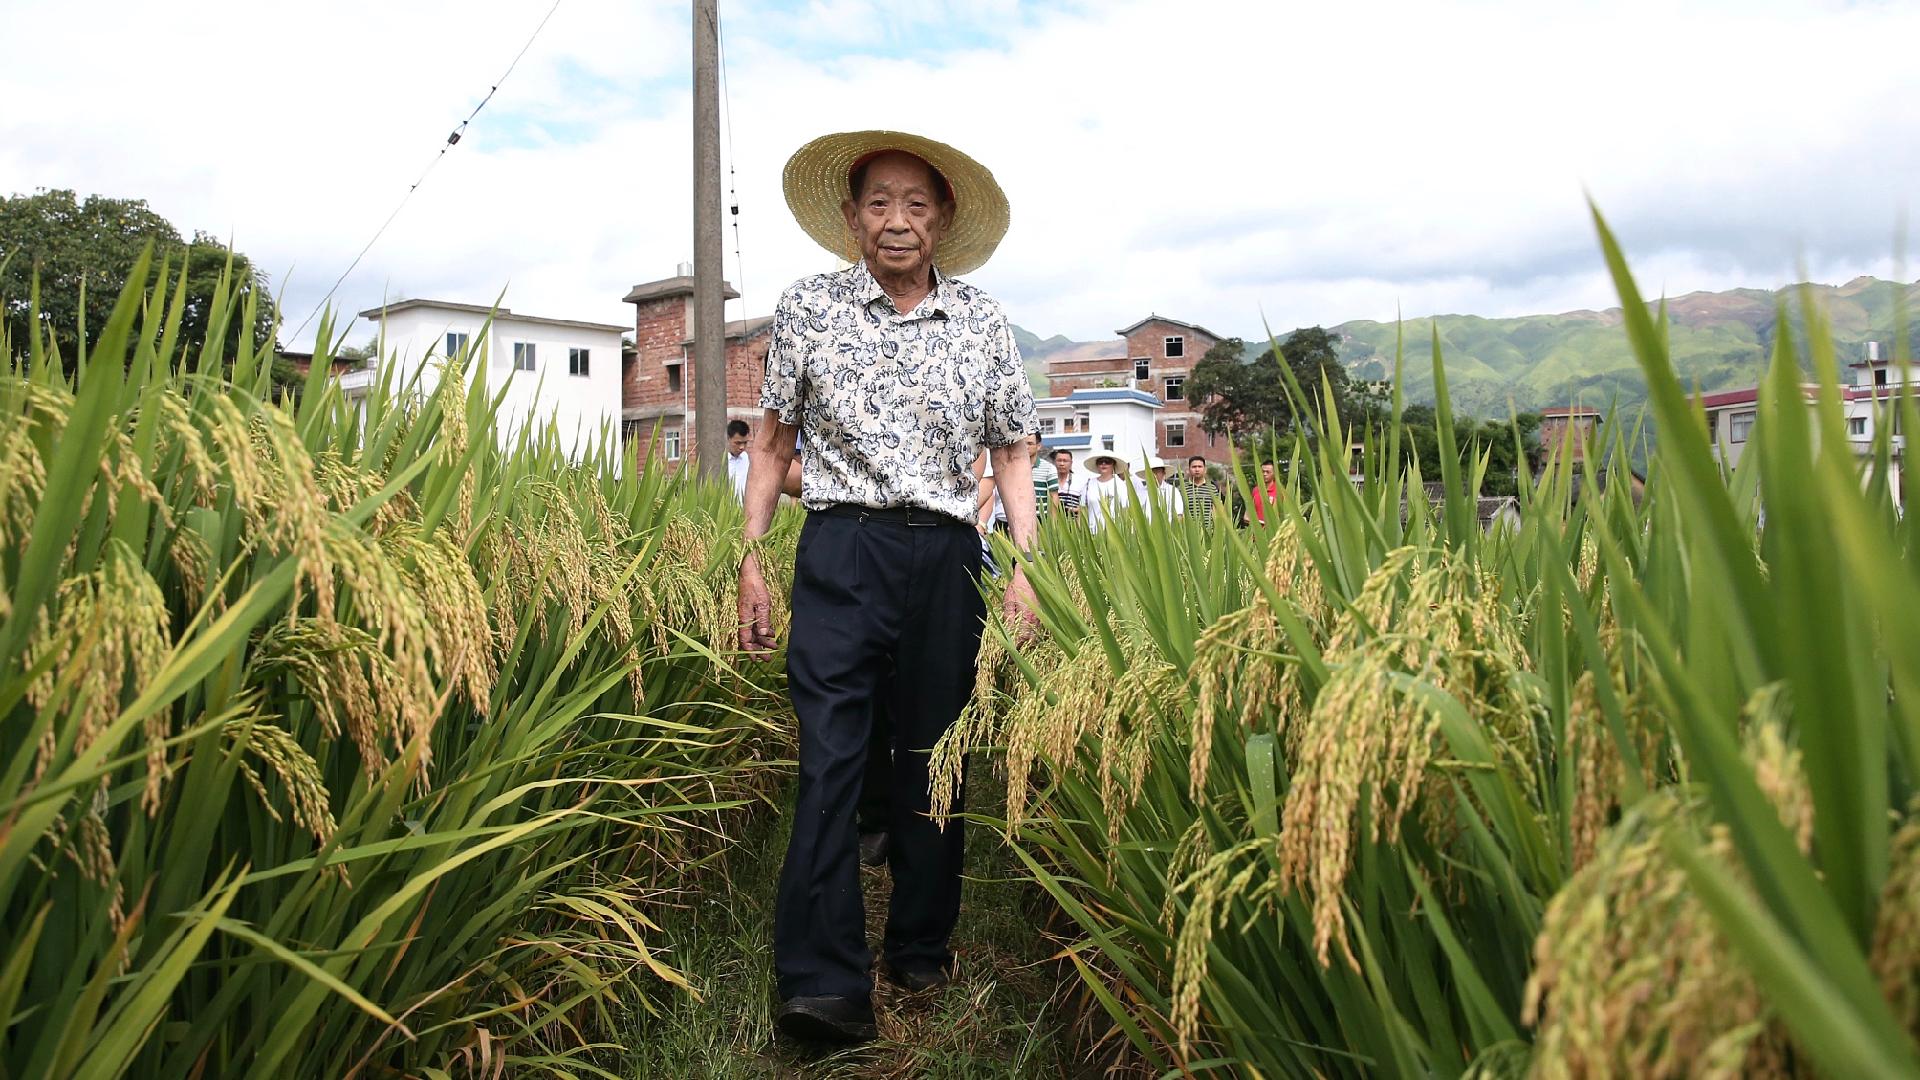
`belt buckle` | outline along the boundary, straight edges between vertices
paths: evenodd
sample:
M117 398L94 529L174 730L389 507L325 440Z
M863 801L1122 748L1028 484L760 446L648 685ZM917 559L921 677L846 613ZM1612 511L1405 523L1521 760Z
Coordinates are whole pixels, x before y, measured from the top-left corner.
M905 507L905 523L911 527L934 527L938 525L938 521L932 520L932 513L915 507ZM928 519L926 520L916 520L916 514Z

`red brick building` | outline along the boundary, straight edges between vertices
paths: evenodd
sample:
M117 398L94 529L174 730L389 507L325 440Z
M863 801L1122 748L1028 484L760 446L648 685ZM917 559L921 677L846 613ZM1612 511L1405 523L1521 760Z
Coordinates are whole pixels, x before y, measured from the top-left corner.
M1558 452L1564 447L1572 460L1577 462L1583 458L1594 441L1597 427L1603 415L1599 409L1582 406L1562 406L1542 409L1539 433L1542 449L1549 453ZM1571 444L1567 443L1571 432Z
M635 305L634 350L623 362L622 401L622 431L629 452L641 459L658 452L673 466L694 456L698 416L694 404L693 324L692 311L694 283L690 267L683 266L679 275L634 286L623 300ZM770 315L726 323L727 419L743 419L756 426L761 414L758 404L770 339ZM725 299L738 299L738 293L723 285Z
M1229 461L1229 440L1224 436L1211 436L1200 429L1201 416L1185 395L1184 385L1192 367L1223 339L1202 326L1154 314L1117 331L1125 340L1127 385L1161 398L1165 405L1156 420L1160 456L1171 463L1198 454L1222 463Z

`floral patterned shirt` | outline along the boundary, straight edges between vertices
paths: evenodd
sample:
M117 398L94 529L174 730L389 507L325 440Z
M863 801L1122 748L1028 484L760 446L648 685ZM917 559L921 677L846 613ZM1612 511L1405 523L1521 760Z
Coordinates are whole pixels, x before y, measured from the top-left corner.
M800 427L804 444L801 503L812 510L843 503L883 508L919 507L972 523L977 500L971 464L983 448L1008 446L1038 428L1035 405L1011 326L998 304L979 289L935 272L934 289L910 312L901 315L863 263L842 271L805 278L787 289L776 306L760 406L777 411L782 422Z

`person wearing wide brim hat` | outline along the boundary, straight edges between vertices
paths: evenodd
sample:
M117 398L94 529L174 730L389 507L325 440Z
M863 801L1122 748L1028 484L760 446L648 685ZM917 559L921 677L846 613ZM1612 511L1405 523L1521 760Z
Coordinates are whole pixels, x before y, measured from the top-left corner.
M1091 456L1087 460L1087 465L1096 470L1102 462L1111 463L1116 474L1125 477L1131 472L1126 460L1111 452L1102 452Z
M1010 226L1010 207L1006 196L989 170L950 145L916 135L882 129L831 134L812 140L790 157L783 174L784 196L796 220L813 241L848 262L858 262L862 254L845 212L854 195L849 188L856 172L884 154L902 152L918 158L934 171L936 183L944 183L952 208L951 219L940 238L934 264L944 276L962 276L987 263Z
M986 167L944 143L901 132L861 131L822 136L801 147L786 164L783 188L796 221L819 245L852 265L795 282L776 306L761 398L764 414L748 479L739 596L741 648L764 656L777 645L758 542L770 527L779 490L804 434L799 498L809 512L796 553L786 663L799 743L793 826L775 905L773 954L782 1034L851 1043L875 1038L855 808L867 783L877 711L891 720L894 744L881 763L888 795L886 851L894 887L883 943L883 971L905 990L927 990L951 979L964 847L963 796L956 795L943 822L931 817L930 752L970 698L984 617L974 461L986 450L999 477L1029 476L1027 437L1039 423L1010 322L991 296L957 277L985 264L1009 226L1008 200ZM1009 483L1001 491L1012 541L1027 549L1036 531L1033 485ZM1033 625L1031 588L1015 562L1002 609L1023 634Z

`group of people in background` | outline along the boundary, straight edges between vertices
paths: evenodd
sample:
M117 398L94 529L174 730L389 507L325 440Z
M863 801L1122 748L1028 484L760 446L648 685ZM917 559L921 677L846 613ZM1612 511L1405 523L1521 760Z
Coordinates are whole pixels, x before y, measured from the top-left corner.
M1223 490L1211 477L1208 459L1198 454L1188 458L1180 475L1169 477L1170 465L1155 455L1145 459L1145 468L1136 473L1124 458L1107 451L1088 458L1089 472L1076 467L1072 450L1045 451L1039 433L1029 435L1034 502L1041 519L1057 513L1083 521L1096 533L1134 500L1149 514L1199 515L1204 526L1211 529L1218 514L1230 513L1236 526L1266 525L1269 511L1283 498L1272 461L1260 462L1258 481L1250 486L1251 503ZM979 482L978 529L983 533L1007 530L1007 517L996 479L983 453L974 465ZM749 461L750 426L737 418L728 423L728 479L737 499L744 497ZM797 482L782 486L797 497Z

